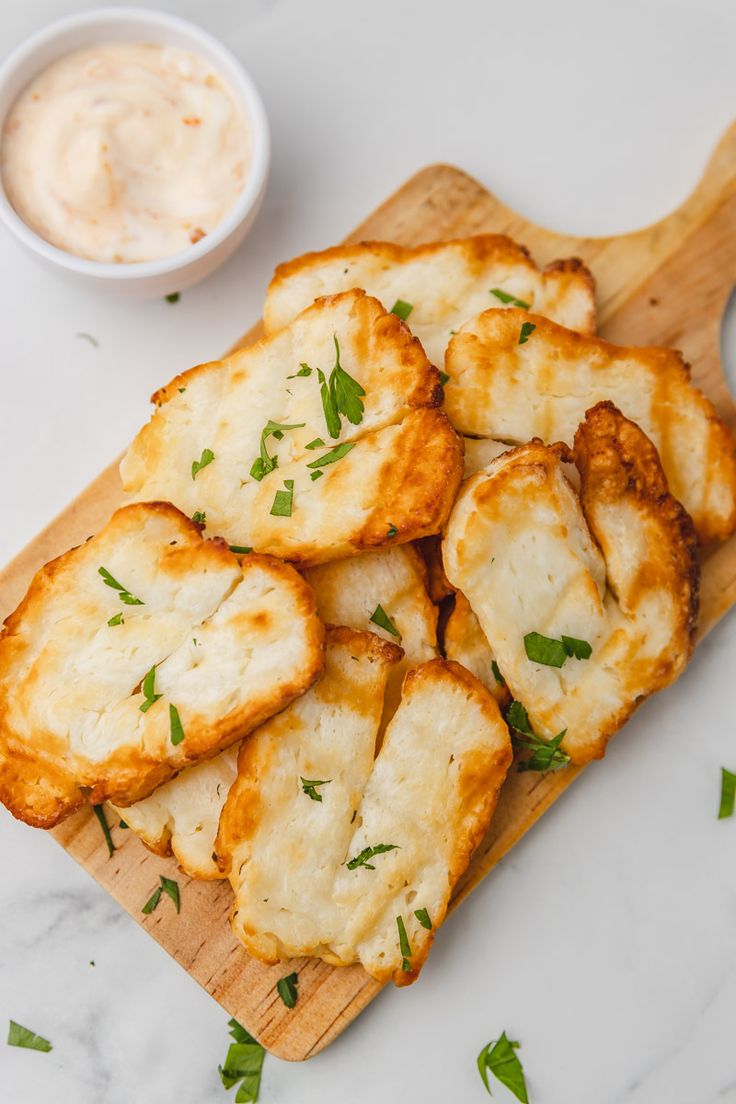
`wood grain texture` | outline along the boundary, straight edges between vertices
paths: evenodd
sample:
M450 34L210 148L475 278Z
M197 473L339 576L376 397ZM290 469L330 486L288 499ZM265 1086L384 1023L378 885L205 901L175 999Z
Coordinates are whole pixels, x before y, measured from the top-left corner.
M532 224L494 198L480 183L452 166L433 165L418 173L363 223L347 240L387 239L408 245L483 231L507 233L527 246L539 264L573 254L586 260L597 278L600 333L625 344L672 344L682 349L692 364L694 381L712 398L727 421L736 428L736 411L721 368L719 348L720 321L736 275L736 124L723 137L694 193L676 210L656 224L628 235L587 239L557 234ZM280 1057L299 1061L316 1053L338 1036L381 989L358 967L338 969L310 959L270 969L249 958L232 937L227 920L231 893L226 885L192 882L176 873L174 862L150 855L129 832L112 827L118 850L109 859L97 822L84 810L53 831L53 835L220 1003ZM120 491L117 463L109 467L0 574L0 616L5 616L16 606L33 572L44 562L95 532L116 506ZM494 822L457 890L452 907L460 902L582 771L572 768L552 775L512 774L504 788ZM701 637L736 601L736 537L703 558ZM165 899L149 918L140 911L162 873L179 877L183 909L178 917ZM299 999L294 1011L287 1010L275 992L276 981L293 968L300 972ZM237 345L245 345L260 333L257 325Z

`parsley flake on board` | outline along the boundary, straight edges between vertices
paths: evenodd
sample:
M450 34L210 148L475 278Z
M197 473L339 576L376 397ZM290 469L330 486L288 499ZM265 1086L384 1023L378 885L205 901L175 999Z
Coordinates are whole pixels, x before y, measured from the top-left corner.
M559 747L566 733L566 728L552 739L547 741L536 735L531 727L525 707L519 702L514 700L510 704L505 715L507 723L512 732L512 740L519 747L528 749L533 752L529 759L519 764L518 771L549 771L561 769L569 763L571 757Z
M432 930L432 923L426 908L422 908L414 911L414 914L421 926L428 930Z
M91 334L86 332L77 332L75 336L80 339L86 340L88 342L95 348L99 348L99 343L95 337Z
M509 1040L504 1031L498 1040L493 1041L485 1046L478 1055L477 1064L479 1073L488 1093L492 1096L488 1078L489 1072L515 1095L522 1104L529 1104L527 1090L522 1065L515 1051L521 1046L517 1041Z
M524 640L525 649L527 656L531 661L550 666L561 668L568 658L574 657L579 660L587 660L592 655L592 646L586 641L564 635L560 639L550 638L536 632L532 632L525 635Z
M170 737L172 745L176 746L184 740L185 735L177 707L173 704L169 704L170 730Z
M536 328L535 324L528 322L524 322L521 327L518 343L520 345L526 343Z
M402 321L406 321L413 309L413 304L407 302L401 299L397 299L390 312L396 316Z
M94 804L93 811L99 823L102 830L109 853L110 858L116 849L111 836L110 828L107 822L103 804Z
M401 635L391 619L379 603L369 620L385 630L398 639L400 639Z
M217 1067L224 1089L229 1089L240 1082L234 1104L255 1104L258 1099L265 1050L236 1020L232 1019L229 1022L230 1033L235 1042L230 1045L224 1064Z
M284 1004L287 1008L291 1009L296 1005L298 997L297 987L298 983L298 974L294 972L289 975L282 978L277 982L276 988L279 995Z
M284 481L284 489L277 490L274 499L270 512L274 516L290 517L292 515L293 501L293 494L294 480L289 479Z
M317 793L316 788L328 784L333 780L310 780L300 776L301 783L303 792L313 800L321 803L323 799L321 794Z
M202 450L201 456L199 461L193 461L191 466L192 480L195 480L198 473L204 468L211 464L215 457L213 450L206 448Z
M155 692L155 683L156 665L154 664L144 677L141 688L144 695L144 700L139 707L141 712L146 713L156 701L158 701L163 695Z
M143 601L138 598L133 596L123 585L118 582L104 566L99 566L98 572L107 586L118 591L118 595L122 603L129 605L144 605Z
M400 914L396 917L396 921L399 934L399 943L402 956L402 970L410 973L412 968L409 960L412 954L411 946L407 934L403 918Z
M166 894L171 899L175 906L177 914L180 912L180 893L178 883L174 880L161 875L159 885L153 892L141 911L147 915L151 914L159 904L162 894Z
M22 1048L35 1050L41 1052L50 1052L53 1048L52 1044L47 1040L39 1035L24 1027L14 1021L10 1020L7 1041L7 1045Z
M253 463L250 470L251 477L260 481L278 466L278 457L269 455L267 448L267 440L272 436L277 440L281 440L285 431L302 428L306 423L294 424L282 424L269 420L262 431L260 445L260 454Z
M498 298L502 303L516 307L526 310L530 310L530 303L520 299L498 288L491 289L491 294Z
M399 849L399 845L378 843L380 844L365 847L359 854L345 864L350 871L362 866L370 870L376 869L368 860L379 854L385 853L395 849Z
M355 446L355 442L343 442L333 448L327 453L308 463L307 467L311 469L321 468L336 462L341 459L351 451Z
M721 791L720 804L718 818L723 819L733 816L736 803L736 775L725 768L721 768Z

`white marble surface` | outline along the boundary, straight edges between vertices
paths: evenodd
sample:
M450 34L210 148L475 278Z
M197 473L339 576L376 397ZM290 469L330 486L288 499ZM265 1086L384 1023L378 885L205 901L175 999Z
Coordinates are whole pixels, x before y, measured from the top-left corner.
M0 242L3 317L0 422L3 462L0 562L8 559L113 456L147 415L148 393L175 372L224 349L255 316L272 266L280 259L336 240L414 169L440 158L463 165L528 215L551 226L579 232L616 232L644 224L672 208L690 188L734 109L736 16L731 0L643 0L504 3L476 0L349 3L344 0L162 0L161 5L197 20L223 38L248 64L261 87L273 127L275 158L267 201L253 234L228 266L172 307L163 302L124 305L70 289L36 267L4 236ZM446 925L419 983L407 992L386 992L330 1050L303 1066L266 1059L261 1097L264 1104L479 1101L486 1098L474 1065L480 1047L505 1028L518 1039L534 1104L711 1104L736 1101L736 821L717 822L720 765L736 768L733 695L736 616L714 631L677 687L647 705L615 742L604 764L593 767ZM227 1049L226 1014L51 840L0 813L0 1034L11 1017L54 1041L50 1055L0 1046L1 1104L205 1104L228 1100L215 1072ZM2 7L0 53L71 6L63 0L30 0ZM736 320L731 314L724 347L731 378L736 380ZM79 330L95 334L99 349L74 336Z

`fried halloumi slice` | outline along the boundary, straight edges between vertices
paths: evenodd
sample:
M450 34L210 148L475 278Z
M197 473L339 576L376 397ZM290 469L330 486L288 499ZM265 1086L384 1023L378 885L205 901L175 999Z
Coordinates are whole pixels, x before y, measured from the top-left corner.
M427 594L427 568L417 550L408 544L308 569L303 574L316 595L318 614L324 622L376 633L388 641L401 644L405 657L391 669L386 692L382 728L398 707L403 679L409 667L430 660L438 655L436 633L438 612Z
M306 566L325 562L438 531L447 517L462 474L462 444L439 407L443 397L438 374L403 323L362 292L353 291L316 302L283 331L225 359L186 371L152 397L158 409L137 436L120 467L125 491L129 499L168 498L190 515L205 516L207 531L224 537L231 545L251 547Z
M285 706L319 677L323 667L324 634L311 590L294 569L267 556L247 555L241 565L221 540L203 540L197 526L168 503L146 503L120 508L96 536L37 571L20 606L7 620L0 641L0 799L16 817L43 828L53 826L79 806L109 800L124 806L149 794L180 769L216 754Z
M449 522L442 550L449 579L466 594L513 696L525 706L535 734L548 739L565 730L562 747L577 764L603 756L607 741L647 695L670 684L684 668L691 653L698 600L698 571L695 536L690 518L670 493L655 449L641 430L610 403L597 404L576 431L573 455L582 480L579 498L566 478L559 458L566 446L549 447L536 442L508 451L464 484ZM537 633L562 645L562 637L587 643L593 651L588 658L566 658L560 668L528 658L526 635Z
M538 316L530 316L518 309L488 311L468 323L450 342L445 363L449 377L445 390L445 410L459 432L521 444L537 436L546 442L563 441L571 446L574 433L587 408L606 398L640 426L657 447L670 490L691 515L701 544L728 537L736 528L736 441L707 398L691 383L688 366L677 351L661 348L628 348L615 346L595 337L575 333ZM522 344L520 337L523 326L533 327Z
M437 659L412 669L406 677L400 707L389 725L379 755L373 760L380 709L377 692L376 651L380 649L383 679L396 647L367 634L353 633L329 641L324 681L242 744L237 775L221 817L217 850L227 868L235 894L232 927L250 953L270 964L289 956L312 955L339 966L360 962L376 980L407 984L416 978L446 912L452 890L486 829L511 759L510 739L494 700L472 675L456 664ZM311 778L314 788L310 796L304 784Z
M337 247L301 256L278 266L269 287L264 310L265 331L272 334L285 326L317 297L359 287L380 300L388 311L397 304L413 333L419 338L431 362L441 367L452 332L486 308L508 301L524 302L533 310L583 332L595 332L595 289L592 275L578 259L559 260L540 270L523 247L502 235L483 235L408 248L385 242L367 242Z
M467 599L461 592L457 591L455 595L454 606L445 624L443 643L446 657L461 664L483 683L501 705L506 705L510 699L508 689L487 639Z

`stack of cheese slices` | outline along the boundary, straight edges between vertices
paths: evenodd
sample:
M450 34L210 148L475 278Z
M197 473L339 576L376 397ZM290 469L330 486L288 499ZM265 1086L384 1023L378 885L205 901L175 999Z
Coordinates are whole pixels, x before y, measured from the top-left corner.
M459 877L486 831L516 747L516 770L552 770L602 757L608 739L647 695L673 682L690 659L698 607L698 546L725 539L736 530L736 446L676 351L616 347L596 338L593 277L576 259L537 268L525 250L504 237L486 235L411 249L370 242L303 256L278 268L267 293L264 338L227 358L185 371L152 396L156 409L121 463L125 502L94 537L39 570L0 638L0 798L17 818L49 828L83 805L111 801L149 849L175 857L193 878L229 878L233 889L232 927L249 952L267 963L302 954L340 965L360 962L374 978L404 984L417 977Z

